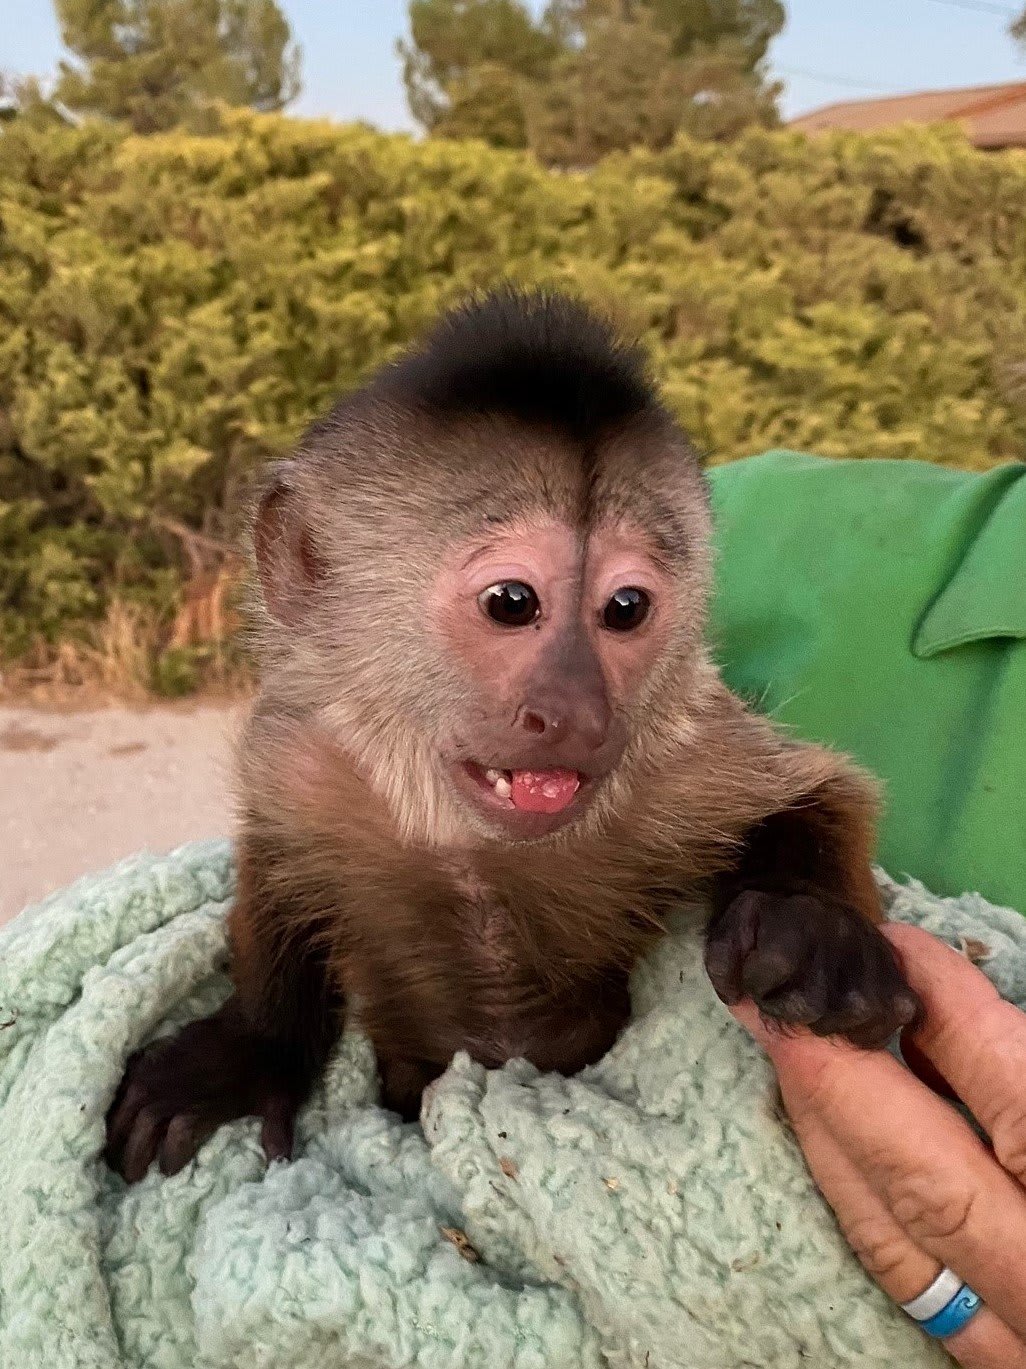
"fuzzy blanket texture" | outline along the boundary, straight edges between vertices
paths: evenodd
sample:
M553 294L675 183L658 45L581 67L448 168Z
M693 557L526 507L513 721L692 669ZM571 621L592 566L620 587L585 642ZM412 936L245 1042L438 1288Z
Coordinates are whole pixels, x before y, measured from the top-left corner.
M188 846L166 858L140 857L54 896L0 933L0 1364L6 1369L271 1369L669 1369L939 1366L950 1362L866 1279L818 1196L780 1111L771 1069L712 994L702 969L696 916L686 916L635 974L633 1021L609 1056L574 1079L541 1075L521 1061L491 1073L458 1056L431 1099L421 1129L377 1108L375 1063L364 1039L348 1033L302 1122L296 1162L265 1167L252 1121L225 1128L181 1175L128 1188L100 1162L105 1113L129 1053L151 1037L215 1007L226 992L224 917L233 882L230 847L220 842ZM990 949L984 967L1005 995L1026 1004L1026 919L971 896L947 901L882 878L892 917L921 924L954 944L970 936Z

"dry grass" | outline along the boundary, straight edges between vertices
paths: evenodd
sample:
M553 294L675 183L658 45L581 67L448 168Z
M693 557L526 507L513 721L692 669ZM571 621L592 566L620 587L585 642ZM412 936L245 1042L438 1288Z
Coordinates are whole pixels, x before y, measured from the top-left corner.
M239 587L238 577L223 569L189 583L173 622L139 605L113 598L104 617L84 639L53 644L40 643L32 652L0 672L0 700L29 702L45 706L88 706L111 701L141 704L154 699L196 694L226 698L242 697L252 690L252 672L240 642L240 618L235 604Z

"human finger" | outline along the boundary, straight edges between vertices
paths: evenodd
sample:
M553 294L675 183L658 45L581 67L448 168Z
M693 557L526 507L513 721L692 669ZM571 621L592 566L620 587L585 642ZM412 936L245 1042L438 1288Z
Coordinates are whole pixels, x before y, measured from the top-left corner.
M862 1052L805 1034L784 1034L737 1013L766 1048L776 1068L788 1110L799 1129L813 1117L830 1133L912 1241L941 1265L957 1270L1016 1335L1026 1335L1026 1281L1012 1253L1026 1249L1026 1195L998 1164L957 1113L918 1082L888 1054Z
M920 929L894 925L885 931L899 952L907 975L923 1000L925 1011L922 1023L911 1032L912 1039L972 1112L989 1137L998 1162L1022 1184L1026 1185L1026 1014L1001 998L992 984L967 958Z
M914 1299L933 1283L941 1269L939 1262L921 1251L814 1113L806 1115L804 1122L795 1128L815 1182L837 1217L843 1235L870 1276L899 1305ZM987 1307L983 1306L966 1328L943 1343L963 1369L1026 1369L1026 1344Z

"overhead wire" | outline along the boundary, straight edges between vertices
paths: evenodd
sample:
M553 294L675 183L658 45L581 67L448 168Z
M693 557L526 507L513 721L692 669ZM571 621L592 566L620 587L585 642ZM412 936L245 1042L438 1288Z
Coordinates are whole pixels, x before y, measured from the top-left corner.
M832 85L882 94L899 94L905 93L892 86L886 86L837 73L830 73L807 67L775 63L774 70L785 75L798 76ZM928 2L980 13L994 14L1009 18L1018 18L1023 11L995 0L928 0Z
M796 65L773 63L773 70L784 74L800 76L809 79L817 80L830 84L886 94L900 93L893 87L863 81L845 75L829 73Z
M930 2L946 5L950 7L982 13L995 14L1011 18L1018 18L1022 11L994 0L930 0Z

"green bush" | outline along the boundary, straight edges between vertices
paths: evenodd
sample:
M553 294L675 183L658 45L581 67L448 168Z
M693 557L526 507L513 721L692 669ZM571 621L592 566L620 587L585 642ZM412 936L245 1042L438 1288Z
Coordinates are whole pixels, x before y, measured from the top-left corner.
M117 600L171 623L200 561L228 539L253 468L288 449L306 422L410 339L451 299L504 279L571 287L646 335L672 408L712 461L728 460L780 443L841 455L912 457L981 468L1026 453L1026 155L980 155L954 132L929 130L823 140L757 130L728 148L681 140L665 153L613 157L585 176L546 172L526 155L252 113L225 113L213 133L132 138L102 125L43 129L15 119L0 134L0 658L88 633Z

